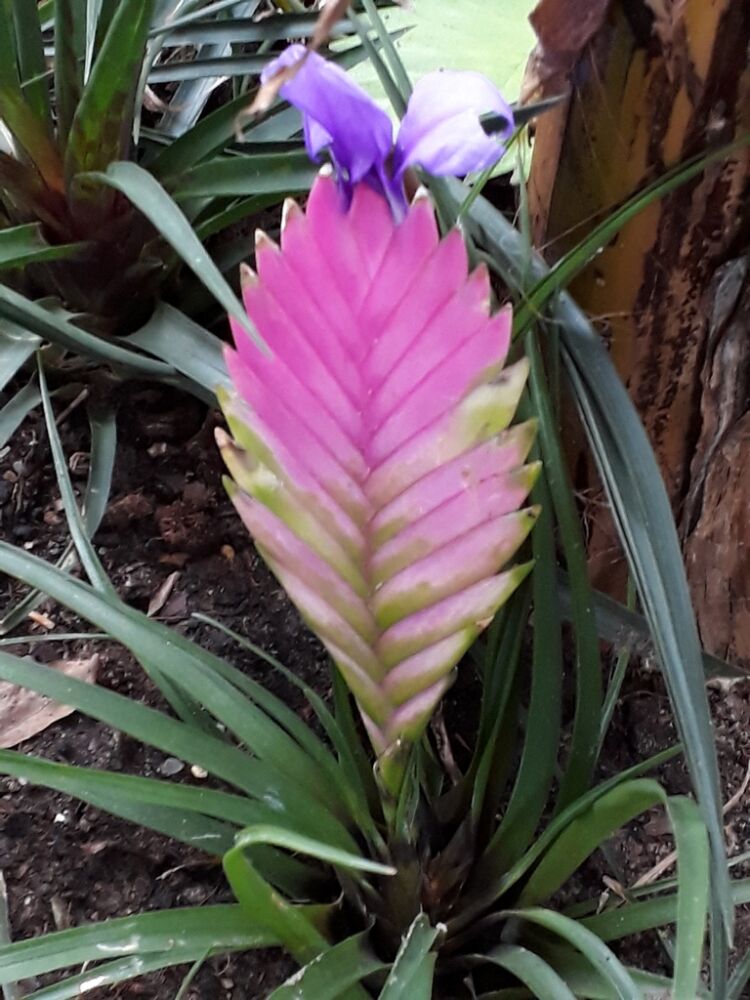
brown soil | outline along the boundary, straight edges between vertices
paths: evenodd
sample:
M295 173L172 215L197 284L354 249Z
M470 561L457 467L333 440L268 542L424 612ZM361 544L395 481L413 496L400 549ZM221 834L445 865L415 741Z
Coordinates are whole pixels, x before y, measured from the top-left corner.
M237 629L327 693L327 669L321 648L305 629L254 551L220 485L221 463L213 443L215 415L180 394L131 385L125 392L119 416L120 443L110 506L96 540L97 548L121 596L143 611L170 574L180 573L157 617L249 672L305 714L305 705L265 666L214 630L189 618L199 610ZM148 910L230 900L219 866L201 854L54 793L0 778L0 866L8 883L12 932L16 940L89 921ZM42 420L32 415L0 461L0 536L53 561L62 551L66 535ZM162 777L166 756L75 713L22 745L19 749L57 761ZM645 667L631 669L601 763L603 775L632 763L675 741L668 701L658 674ZM587 896L629 884L671 850L671 840L660 816L639 820L613 843L608 859L600 855L569 886ZM185 1000L248 1000L265 996L293 967L276 951L208 960L187 992ZM160 697L131 658L118 646L102 642L45 643L30 647L21 640L11 651L44 660L100 654L99 684L158 706ZM711 689L726 800L742 785L750 758L748 681L727 690ZM174 996L187 969L181 968L127 983L100 996L166 999ZM86 475L86 419L80 407L60 427L75 478ZM730 853L743 851L750 834L750 797L746 796L726 817ZM623 947L624 957L659 971L664 960L653 934ZM81 622L50 601L41 607L59 632L81 629ZM670 791L687 791L684 769L678 760L663 768L660 777ZM738 954L742 954L750 941L750 912L739 913ZM22 592L8 579L0 581L0 608L6 607ZM185 767L178 780L197 781ZM30 622L24 635L41 628Z

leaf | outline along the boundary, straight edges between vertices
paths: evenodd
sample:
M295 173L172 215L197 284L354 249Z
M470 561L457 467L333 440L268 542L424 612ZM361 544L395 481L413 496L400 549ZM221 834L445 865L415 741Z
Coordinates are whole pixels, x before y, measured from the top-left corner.
M47 71L38 5L29 3L24 0L12 0L12 7L16 41L16 49L20 80L25 81L40 77ZM34 115L38 120L46 122L49 128L51 123L49 98L47 85L45 79L38 79L35 83L24 82L24 96Z
M378 1000L416 1000L416 997L431 997L433 992L418 992L414 987L427 973L430 985L436 957L431 950L436 941L445 930L443 924L433 928L425 914L420 914L415 919L403 937L400 947Z
M168 366L92 334L69 321L54 314L38 303L26 298L5 285L0 284L0 319L8 320L31 333L74 352L103 363L119 366L130 372L139 373L143 376L169 377L175 371Z
M0 391L4 388L36 350L40 343L39 338L13 323L5 322L0 325Z
M71 121L65 159L66 175L69 185L78 174L106 169L109 164L125 157L129 149L136 101L136 90L141 69L155 0L120 0ZM75 186L72 195L80 208L102 211L106 206L102 201L102 188ZM107 199L111 200L111 192L105 191Z
M160 302L145 325L125 339L123 343L132 344L185 375L196 387L196 392L210 404L215 402L218 388L228 388L230 383L224 359L226 344L171 305Z
M0 448L3 448L29 413L40 403L41 397L35 377L34 377L19 390L0 410Z
M148 219L205 286L250 335L261 349L265 346L249 323L247 316L229 286L194 232L185 216L154 177L134 162L110 163L106 173L95 173L88 176L112 187L124 194L141 213Z
M501 945L484 954L476 956L478 960L490 962L504 968L526 985L539 1000L577 1000L566 983L544 960L533 952L519 945Z
M71 966L101 960L103 956L110 958L133 956L135 943L139 955L160 955L174 948L176 933L184 943L183 947L195 954L207 948L225 949L260 948L276 944L276 939L261 929L250 925L240 907L236 905L203 905L205 906L179 908L108 920L72 929L49 934L0 947L0 984L26 979Z
M53 723L71 714L75 709L11 684L0 682L0 748L12 747L41 732ZM89 683L94 683L99 663L99 656L95 654L89 658L52 661L48 666L66 676L70 676Z
M488 277L483 268L468 276L464 242L456 231L440 243L430 202L421 198L397 228L386 200L364 184L356 188L351 209L345 213L332 176L321 175L312 190L306 215L287 202L281 250L261 235L255 248L259 279L246 273L243 292L247 311L275 354L264 358L233 320L237 351L226 356L235 391L220 398L237 443L221 437L223 454L236 482L229 492L262 555L333 658L358 701L386 783L399 788L402 754L383 756L398 741L416 741L463 653L528 571L528 565L502 571L535 522L535 509L519 510L538 471L523 464L534 434L532 423L508 429L527 376L525 362L503 369L509 338L509 313L488 318Z
M79 257L89 249L89 244L83 242L53 245L46 242L38 224L28 224L0 230L0 269L20 268L32 264Z
M605 944L591 932L576 922L558 913L538 908L510 911L507 915L536 924L557 935L580 951L614 989L616 997L622 1000L643 1000L642 994L633 981L629 973ZM683 994L687 998L690 994Z
M195 746L183 745L184 730L173 733L181 748L163 746L159 741L164 734L163 715L141 707L123 697L119 717L108 714L106 720L128 732L125 721L131 718L139 727L136 737L160 747L172 755L196 763L257 796L272 795L282 809L307 818L303 826L346 849L353 847L353 839L331 810L343 811L339 788L282 728L275 724L229 680L235 670L176 633L108 595L97 593L94 589L21 550L0 542L0 567L42 590L93 622L126 645L153 676L169 681L168 691L184 691L194 703L202 705L262 759L253 759L199 728L192 720L184 729L196 739L203 736L210 741L201 745L206 753L213 747L213 762L194 759ZM14 659L5 657L0 675L55 697L55 692L46 689L54 682L54 674L30 670L18 681ZM77 694L76 707L100 719L99 711L115 711L108 692L92 693L73 684ZM238 779L230 779L215 769L223 762ZM207 717L209 731L215 730ZM150 725L145 720L153 715Z
M369 947L366 931L344 939L310 962L269 995L268 1000L337 1000L345 996L350 1000L369 997L363 989L352 990L362 979L385 968L386 964L375 956Z
M688 767L710 837L712 853L712 929L723 926L728 940L733 925L721 820L721 802L713 736L704 687L702 659L678 539L662 478L641 422L605 348L590 323L566 292L557 293L549 315L560 335L562 356L584 423L585 430L614 511L632 575L635 580L670 695L676 719L685 747ZM526 258L522 236L481 197L473 205L466 222L474 239L491 250L510 286L523 289ZM464 185L438 184L439 196L458 207L466 196ZM531 276L538 281L549 272L536 254L530 261ZM715 939L712 954L721 956L722 942Z
M82 504L82 530L89 539L93 536L101 523L109 497L116 449L116 423L114 411L105 404L101 409L89 407L89 420L91 432L89 471ZM5 612L0 620L0 635L10 633L42 600L43 596L37 588L28 594L11 609ZM57 566L62 569L70 569L75 563L75 545L70 541L57 561ZM30 401L35 405L42 400L42 392L33 381L29 385L33 390Z
M272 14L262 19L232 17L224 19L207 19L203 11L193 18L185 17L181 24L175 23L164 42L166 46L229 43L266 42L308 38L312 36L317 22L317 14ZM342 19L330 26L333 37L351 33L352 26L347 20Z
M304 149L293 152L246 155L220 158L201 163L184 174L174 184L172 194L177 201L194 197L207 198L273 194L279 196L307 191L312 183L317 170Z

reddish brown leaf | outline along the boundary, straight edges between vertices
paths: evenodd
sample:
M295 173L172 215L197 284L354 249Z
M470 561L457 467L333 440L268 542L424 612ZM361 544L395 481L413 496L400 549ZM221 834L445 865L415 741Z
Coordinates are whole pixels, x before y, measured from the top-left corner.
M562 90L565 78L577 61L579 55L601 27L610 4L610 0L540 0L529 18L538 38L538 43L530 57L523 82L521 103Z

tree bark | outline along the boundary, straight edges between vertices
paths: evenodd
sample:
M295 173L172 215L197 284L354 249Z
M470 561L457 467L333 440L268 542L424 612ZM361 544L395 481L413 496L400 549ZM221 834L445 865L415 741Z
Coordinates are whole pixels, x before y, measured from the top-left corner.
M748 376L750 301L748 269L741 255L750 232L750 157L746 146L635 218L572 286L574 296L594 318L635 401L659 459L685 545L689 575L702 637L710 650L750 665L750 471L750 412ZM746 0L614 0L604 5L595 33L566 61L559 26L592 8L587 0L542 0L536 13L541 48L530 87L539 82L546 93L560 89L560 67L568 70L573 93L567 105L539 121L532 166L530 199L535 236L552 260L576 244L591 226L627 196L684 158L750 132L750 3ZM599 585L613 584L618 575L615 534L601 504L593 472L581 458L578 468L589 521L592 566Z

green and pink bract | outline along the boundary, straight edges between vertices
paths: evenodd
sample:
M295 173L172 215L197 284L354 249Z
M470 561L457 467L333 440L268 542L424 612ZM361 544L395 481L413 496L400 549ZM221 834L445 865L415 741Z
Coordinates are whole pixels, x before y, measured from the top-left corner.
M510 342L511 314L507 307L491 317L489 279L483 265L470 272L464 243L457 229L440 239L431 201L420 193L397 224L385 198L366 184L357 184L350 208L344 206L329 171L322 172L312 189L305 213L293 201L286 204L280 248L261 232L257 240L257 275L246 269L242 289L247 312L269 349L264 355L237 323L232 326L237 350L226 351L234 389L221 400L234 440L220 431L219 442L232 477L229 492L259 551L313 631L320 637L355 697L376 754L381 757L419 738L463 654L528 572L529 564L506 567L534 524L536 509L521 509L537 475L537 464L525 464L535 434L532 421L509 427L528 376L525 360L504 368Z

